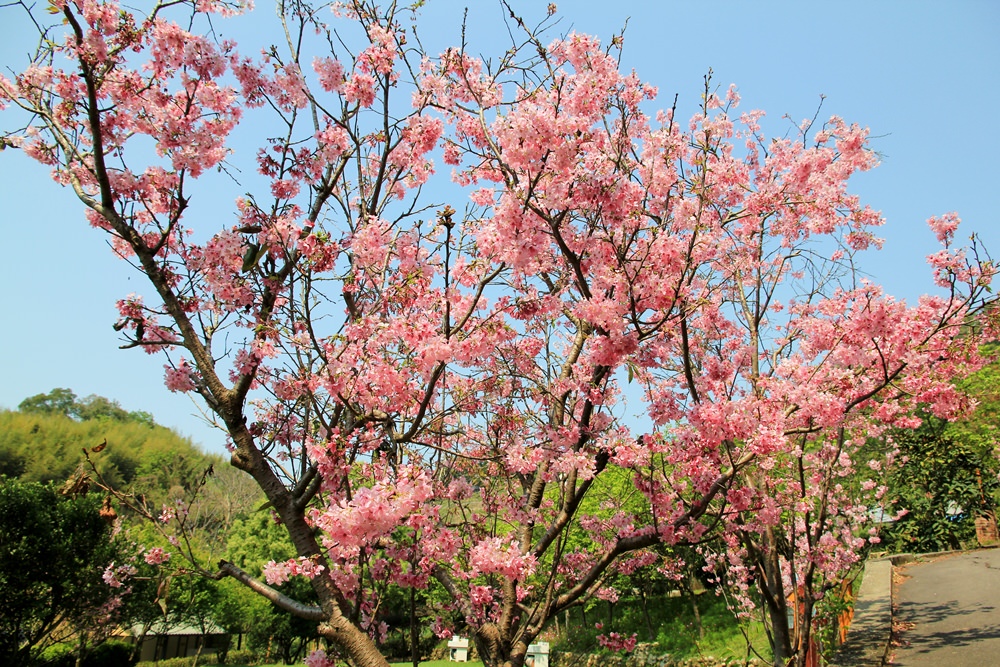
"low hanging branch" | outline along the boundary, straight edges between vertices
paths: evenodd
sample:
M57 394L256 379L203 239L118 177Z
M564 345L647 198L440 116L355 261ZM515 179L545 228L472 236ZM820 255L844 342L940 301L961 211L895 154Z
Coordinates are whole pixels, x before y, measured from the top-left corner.
M303 604L285 595L273 588L259 581L237 566L225 560L220 560L219 565L219 572L216 578L221 578L227 576L232 577L260 595L273 603L281 609L306 620L322 621L326 619L327 615L320 607Z

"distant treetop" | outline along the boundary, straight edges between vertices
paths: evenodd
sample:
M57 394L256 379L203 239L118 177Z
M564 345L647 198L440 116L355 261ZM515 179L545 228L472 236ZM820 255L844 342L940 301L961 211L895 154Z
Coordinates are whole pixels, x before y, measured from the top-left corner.
M18 407L19 411L26 413L56 414L80 421L103 419L116 421L141 423L151 427L157 425L151 413L144 411L126 411L117 401L93 394L79 400L72 390L65 388L55 388L49 392L28 397L21 402Z
M106 448L93 460L97 470L113 488L123 488L134 483L142 487L144 493L158 499L170 498L172 490L188 488L208 465L219 460L205 454L189 439L173 430L156 423L153 415L145 411L127 411L115 400L96 395L79 399L71 389L55 388L49 392L28 397L21 402L16 411L0 411L0 475L32 482L63 482L83 463L82 450L106 443Z

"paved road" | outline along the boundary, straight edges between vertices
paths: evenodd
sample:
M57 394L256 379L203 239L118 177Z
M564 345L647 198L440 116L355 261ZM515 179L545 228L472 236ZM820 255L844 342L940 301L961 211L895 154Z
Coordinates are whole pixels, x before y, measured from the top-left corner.
M986 667L1000 665L1000 549L990 549L943 556L924 562L915 562L900 568L904 580L898 585L895 597L899 620L907 626L901 636L903 645L890 650L893 667Z

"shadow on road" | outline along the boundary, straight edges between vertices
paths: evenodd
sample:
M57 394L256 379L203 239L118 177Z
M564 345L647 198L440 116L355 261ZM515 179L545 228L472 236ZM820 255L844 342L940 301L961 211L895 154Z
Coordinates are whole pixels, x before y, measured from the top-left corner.
M982 667L1000 664L1000 616L995 593L1000 587L1000 550L986 551L980 550L913 564L904 568L898 589L895 593L896 621L900 623L897 645L892 664L907 667Z

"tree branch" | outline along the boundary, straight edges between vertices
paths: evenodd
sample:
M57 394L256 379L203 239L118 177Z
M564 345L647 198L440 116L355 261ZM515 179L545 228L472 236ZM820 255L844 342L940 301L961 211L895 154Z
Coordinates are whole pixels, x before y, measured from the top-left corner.
M322 621L327 620L328 616L320 607L307 605L292 599L273 588L257 580L240 568L232 563L222 559L219 563L220 571L216 577L220 579L225 576L231 577L242 583L255 592L267 599L280 608L300 618L308 620Z

